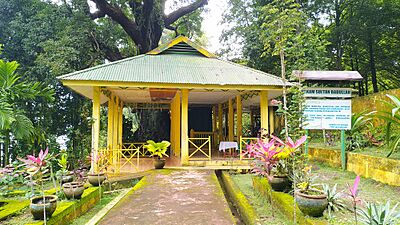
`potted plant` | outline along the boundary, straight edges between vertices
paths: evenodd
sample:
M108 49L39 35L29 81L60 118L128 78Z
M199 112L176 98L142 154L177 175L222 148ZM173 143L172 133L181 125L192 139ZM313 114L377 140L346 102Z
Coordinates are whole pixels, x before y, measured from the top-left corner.
M321 190L317 189L315 185L312 184L314 178L311 172L312 166L305 166L303 169L294 171L294 178L296 182L295 191L295 200L300 210L305 214L314 217L319 217L323 216L323 212L328 206L328 202L327 195Z
M50 159L46 158L48 155L48 149L46 149L44 153L41 149L37 158L33 155L28 155L26 159L20 159L24 164L29 177L33 182L33 183L39 187L42 196L33 196L31 199L30 207L32 215L33 215L34 219L38 220L42 220L46 221L52 215L56 209L57 205L57 196L53 195L45 195L44 190L44 175L49 172L47 161Z
M256 143L251 143L247 145L247 151L244 153L249 157L254 159L252 171L253 172L259 175L261 175L267 178L271 186L274 191L284 191L289 190L291 186L291 182L289 178L289 174L291 173L293 156L301 145L306 140L305 136L301 138L298 141L294 142L289 137L287 143L285 143L277 137L273 136L272 135L272 139L268 142L260 138Z
M61 168L61 169L58 171L62 173L61 177L61 181L62 189L64 194L67 199L80 199L84 191L84 180L83 171L79 169L76 169L70 172L66 169L67 167L67 155L65 152L58 161ZM68 178L71 177L73 178L71 179L66 180L64 174L70 174L71 172L73 176L69 175L68 176ZM74 180L74 175L76 179Z
M154 165L155 169L162 169L165 165L165 159L162 157L164 156L168 157L168 155L166 153L167 150L170 145L170 142L166 141L158 142L157 143L152 140L148 140L147 143L148 144L143 146L152 154L150 156L154 158Z
M104 171L107 169L107 162L106 157L104 154L100 153L92 153L90 157L90 159L94 164L96 168L91 168L91 170L88 174L88 180L91 185L95 186L99 186L106 180L106 176Z
M58 166L61 168L56 172L56 176L59 181L60 185L64 184L65 183L72 182L74 177L72 172L68 171L68 154L64 152L65 153L61 153L60 158L61 159L57 159Z

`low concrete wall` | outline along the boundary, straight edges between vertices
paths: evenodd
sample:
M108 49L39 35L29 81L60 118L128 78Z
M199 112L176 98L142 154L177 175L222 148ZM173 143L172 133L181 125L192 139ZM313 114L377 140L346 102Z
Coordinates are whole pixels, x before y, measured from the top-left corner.
M354 172L358 175L391 185L400 186L400 160L396 160L387 158L373 156L355 153L347 152L346 157L347 160L346 165L347 170ZM308 152L310 159L321 162L326 163L331 166L336 167L341 167L341 155L340 151L320 148L314 148L310 147Z
M225 188L227 194L231 201L235 206L239 212L242 219L244 223L248 225L252 225L259 224L259 218L255 210L241 191L235 184L232 180L230 176L227 172L222 172L221 177L221 179Z
M294 197L289 194L281 192L276 192L272 190L268 181L266 178L255 176L253 179L253 188L258 192L265 198L275 207L283 213L287 217L293 220L294 216L293 212L294 210ZM303 214L296 205L296 218L297 224L306 225L327 225L328 223L327 221L315 218L307 217ZM274 210L276 209L271 209Z

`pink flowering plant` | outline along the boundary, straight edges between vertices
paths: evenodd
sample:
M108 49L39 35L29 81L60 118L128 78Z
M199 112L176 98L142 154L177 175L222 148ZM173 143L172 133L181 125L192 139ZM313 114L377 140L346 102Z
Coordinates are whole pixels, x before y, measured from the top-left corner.
M8 165L3 168L0 168L0 196L5 196L7 195L21 186L24 182L24 172L19 169L19 165L17 163L13 163L13 164Z
M39 186L43 195L44 195L44 192L43 183L45 180L45 176L49 171L49 165L48 161L50 160L48 156L49 152L47 148L45 151L41 150L40 151L37 157L33 155L29 155L25 156L28 158L24 159L19 158L20 161L22 161L29 179L32 186L35 185ZM33 193L33 187L32 189L32 195Z
M358 197L359 190L358 188L360 181L360 176L357 175L354 182L353 186L348 185L349 193L350 198L351 196L355 220L357 224L357 206L361 201Z
M101 152L96 152L98 153L92 152L89 157L89 161L93 163L94 164L96 168L91 168L91 174L95 174L97 172L102 172L107 170L108 163L107 156L107 155Z
M255 143L251 143L246 146L246 150L243 155L254 159L253 165L252 172L258 175L266 176L272 174L281 176L285 176L289 175L291 168L291 163L290 163L293 159L295 154L299 151L299 147L305 142L306 136L303 137L296 141L294 141L289 137L287 141L285 142L278 138L279 137L272 136L271 140L267 141L260 139Z

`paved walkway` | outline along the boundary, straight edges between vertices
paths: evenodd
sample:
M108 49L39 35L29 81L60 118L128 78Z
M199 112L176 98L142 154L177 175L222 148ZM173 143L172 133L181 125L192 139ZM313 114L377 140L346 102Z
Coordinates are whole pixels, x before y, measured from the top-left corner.
M216 177L214 171L206 170L167 170L163 169L145 177L144 185L130 195L126 197L109 212L102 220L99 224L105 224L118 225L127 224L154 225L158 224L163 225L171 224L188 225L229 225L235 223L227 202L219 185Z

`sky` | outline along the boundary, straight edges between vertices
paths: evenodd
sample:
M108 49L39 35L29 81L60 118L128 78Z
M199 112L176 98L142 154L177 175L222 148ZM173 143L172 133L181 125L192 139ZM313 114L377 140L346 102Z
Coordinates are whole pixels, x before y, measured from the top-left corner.
M219 41L220 36L224 27L220 23L222 19L222 15L227 8L227 0L209 0L207 6L205 6L206 11L202 13L203 19L202 25L202 29L209 41L207 48L210 51L215 53L219 49L222 47Z
M227 8L227 0L208 0L208 4L203 8L205 9L202 14L203 20L202 25L202 29L206 36L208 40L208 46L205 46L208 50L214 53L222 47L219 41L219 38L221 34L224 26L219 23L222 21L222 15ZM166 2L165 13L168 14L174 10L172 5L174 2L174 0L167 0ZM194 2L189 0L186 1Z

